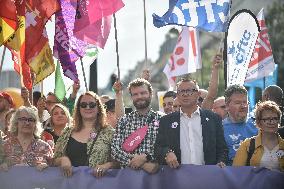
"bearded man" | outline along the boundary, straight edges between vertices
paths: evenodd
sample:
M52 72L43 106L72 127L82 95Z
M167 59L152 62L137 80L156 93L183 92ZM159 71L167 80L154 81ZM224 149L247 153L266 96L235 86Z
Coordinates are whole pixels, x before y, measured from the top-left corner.
M136 170L141 169L151 173L155 172L157 168L157 164L153 163L154 145L159 125L159 120L161 116L158 112L153 111L150 105L152 97L153 91L151 84L147 80L140 78L134 80L129 83L128 88L134 106L136 110L132 112L121 117L117 124L116 128L116 132L114 136L111 148L112 150L111 155L113 159L119 162L122 167L129 167Z
M249 104L247 91L245 87L238 85L231 85L226 89L224 94L225 98L226 109L229 115L223 120L224 135L229 151L229 160L228 165L231 165L237 151L239 147L241 142L246 139L256 135L259 132L255 126L254 119L252 118L248 118L248 108Z

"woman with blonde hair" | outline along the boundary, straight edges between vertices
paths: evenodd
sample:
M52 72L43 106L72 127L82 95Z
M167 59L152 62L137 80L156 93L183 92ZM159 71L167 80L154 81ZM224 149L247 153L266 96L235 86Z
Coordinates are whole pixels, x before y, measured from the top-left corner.
M4 162L9 166L19 165L34 166L38 169L41 170L45 168L50 164L52 160L53 154L52 150L49 144L40 139L40 137L42 130L37 113L33 108L29 107L22 106L14 113L11 119L10 133L11 133L9 138L3 142L4 156Z
M59 138L55 146L54 165L62 167L63 175L68 177L72 175L72 166L88 166L94 168L93 172L95 176L99 177L103 176L108 169L117 167L117 163L113 162L110 155L111 149L110 150L114 129L105 123L106 111L97 94L89 91L81 95L78 99L73 116L73 127L67 127Z
M44 140L51 144L51 146L55 146L54 145L57 141L65 127L69 127L71 126L72 118L67 108L63 105L58 103L53 106L50 111L50 125L44 131L42 135L43 140Z
M274 170L279 170L284 171L284 140L279 136L277 132L280 125L281 116L281 112L278 105L274 102L270 101L267 101L258 103L255 109L255 113L256 125L259 129L258 135L254 137L249 138L242 142L237 152L233 162L233 166L256 166L265 167Z

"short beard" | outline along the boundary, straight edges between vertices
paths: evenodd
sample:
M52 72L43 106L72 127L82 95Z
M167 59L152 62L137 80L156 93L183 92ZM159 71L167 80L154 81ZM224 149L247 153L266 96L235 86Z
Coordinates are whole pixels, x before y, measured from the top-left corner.
M145 103L141 104L135 103L137 102L133 102L133 104L137 110L142 109L148 108L150 106L151 100L150 98L146 99L145 98Z

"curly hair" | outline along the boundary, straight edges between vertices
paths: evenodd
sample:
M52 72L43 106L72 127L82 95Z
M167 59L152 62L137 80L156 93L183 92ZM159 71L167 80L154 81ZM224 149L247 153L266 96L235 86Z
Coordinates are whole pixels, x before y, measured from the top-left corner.
M57 107L62 109L64 111L65 115L66 116L68 121L67 125L70 126L72 121L72 118L67 108L63 105L59 103L56 104L51 108L50 115L51 116L50 123L53 128L54 125L53 120L52 118L54 109Z
M262 117L262 114L263 112L268 110L273 112L276 113L279 119L279 123L280 123L281 117L281 111L279 107L275 102L271 101L263 101L265 102L260 102L256 105L255 110L255 114L256 124L259 124Z
M74 127L75 131L79 131L81 130L83 126L83 122L82 117L80 111L80 103L83 96L88 95L94 98L97 104L98 110L97 120L95 124L94 122L94 128L96 128L98 130L107 127L106 120L106 111L104 106L101 101L99 96L95 93L91 91L84 92L86 93L81 94L77 101L73 115L73 119Z
M146 85L150 94L153 94L153 89L151 84L146 80L142 78L138 78L134 80L129 83L128 88L130 95L132 95L131 92L131 88L135 87L139 87L145 85Z
M36 126L33 134L35 138L40 138L41 134L43 130L39 121L38 112L32 107L31 107L22 106L18 108L12 116L11 119L11 123L10 130L11 134L15 135L16 137L18 134L18 119L20 115L20 113L25 112L34 119L36 120Z
M225 90L224 95L225 99L225 103L228 104L230 101L231 96L234 94L242 94L247 95L248 93L245 87L240 85L232 85L230 86Z

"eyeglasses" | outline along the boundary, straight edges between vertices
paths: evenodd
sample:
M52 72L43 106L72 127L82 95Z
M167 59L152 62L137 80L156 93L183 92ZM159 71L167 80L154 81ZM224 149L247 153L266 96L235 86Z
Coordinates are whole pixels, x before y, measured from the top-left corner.
M80 105L81 108L85 108L89 107L91 109L95 108L97 105L95 102L88 102L90 103L85 102L81 102Z
M193 93L199 91L196 89L180 89L182 90L177 90L177 93L181 95L190 94L188 95L193 95Z
M33 118L21 117L17 119L19 120L17 121L22 122L34 123L37 121Z
M273 117L269 118L266 118L260 119L263 123L268 124L268 123L273 124L279 123L280 121L279 117Z

